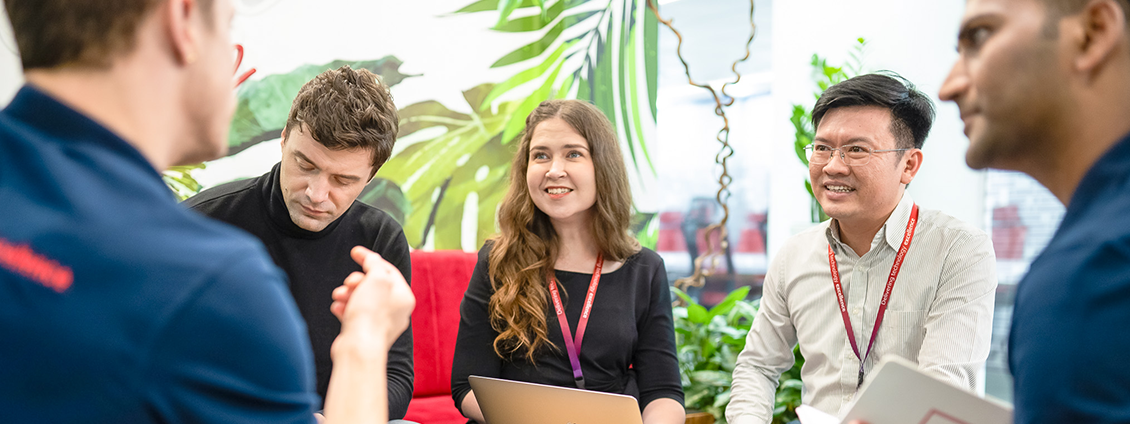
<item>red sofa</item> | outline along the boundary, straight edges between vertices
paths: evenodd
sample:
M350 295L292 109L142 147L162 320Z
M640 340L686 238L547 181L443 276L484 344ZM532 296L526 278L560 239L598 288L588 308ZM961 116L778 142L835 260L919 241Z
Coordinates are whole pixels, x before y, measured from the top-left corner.
M451 371L460 317L460 304L477 260L477 253L458 251L413 251L411 255L412 267L412 287L417 303L412 316L414 343L414 365L415 377L413 397L405 419L424 424L463 424L467 421L455 407L450 395Z

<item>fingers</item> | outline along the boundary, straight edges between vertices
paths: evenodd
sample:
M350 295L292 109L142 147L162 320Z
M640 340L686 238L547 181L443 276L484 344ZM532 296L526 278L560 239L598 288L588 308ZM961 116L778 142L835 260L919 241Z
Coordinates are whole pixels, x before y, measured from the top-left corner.
M367 272L368 270L365 265L365 260L371 255L375 255L379 256L380 255L362 246L356 246L351 249L350 254L352 259L361 266Z
M340 320L338 321L343 321L345 311L346 303L336 301L331 304L330 308L332 313Z
M357 263L362 266L363 271L367 274L376 273L385 273L400 272L393 265L386 261L378 254L362 246L355 246L350 253L353 260Z
M344 281L344 284L347 286L354 287L362 281L365 277L365 273L355 271L349 274Z
M344 313L345 307L348 303L358 285L364 280L365 274L358 272L353 272L344 280L343 285L334 289L331 295L333 302L331 305L331 311L340 321Z
M364 273L358 272L351 273L332 293L333 302L330 307L332 313L342 321L342 332L339 337L358 332L369 334L373 331L386 335L390 344L394 341L407 326L412 311L415 305L415 299L410 288L398 269L378 254L362 246L352 248L350 257L363 268Z

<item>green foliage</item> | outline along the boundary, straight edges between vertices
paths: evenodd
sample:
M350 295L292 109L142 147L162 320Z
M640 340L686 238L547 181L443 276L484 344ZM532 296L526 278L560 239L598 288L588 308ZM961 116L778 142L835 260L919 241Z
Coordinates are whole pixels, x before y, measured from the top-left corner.
M750 287L742 287L728 294L724 300L709 310L677 288L672 287L672 291L687 304L673 308L677 350L686 407L711 413L719 423L726 423L724 412L731 395L731 377L739 354L745 346L747 334L751 327L758 308L758 302L746 300ZM776 396L773 424L784 423L796 420L795 408L800 405L801 386L800 369L804 361L798 349L794 349L795 365L781 376Z
M501 98L516 98L522 100L512 114L502 134L504 144L514 139L523 129L526 116L543 100L558 98L574 98L590 100L608 116L628 148L628 156L637 172L656 172L648 151L642 124L644 119L654 120L656 58L653 49L645 49L641 39L653 39L657 33L655 17L646 9L646 1L624 0L591 1L587 0L481 0L454 13L471 13L497 10L500 18L494 29L501 32L522 33L543 31L540 37L508 53L490 66L495 68L524 63L525 68L499 84L487 95L482 107L491 108ZM538 7L541 12L512 20L508 18L515 10ZM572 38L562 39L564 33L573 34ZM643 63L636 57L643 52ZM593 3L605 6L594 9Z
M657 247L660 224L658 214L654 213L642 213L635 210L634 219L636 222L632 227L632 231L641 245L642 246L653 250Z
M412 205L401 190L399 186L392 181L381 177L375 177L363 190L356 200L368 204L384 211L392 217L403 227L407 218L412 212Z
M193 177L191 173L192 170L205 168L205 164L200 164L181 166L174 166L163 172L162 177L165 183L172 191L180 202L196 194L201 190L201 186Z
M829 65L827 59L813 53L810 64L813 70L813 80L817 88L814 93L814 100L818 100L822 94L827 88L863 73L863 59L867 41L863 38L857 38L846 63L840 66ZM807 105L793 104L793 110L790 121L794 127L794 150L799 160L808 168L809 164L804 149L813 142L815 135L815 129L812 125L811 109ZM814 197L810 181L805 180L805 186L812 199L812 222L819 222L829 219Z
M513 156L512 146L503 145L502 130L516 105L515 101L500 103L497 113L480 107L487 93L494 88L494 84L482 84L463 93L471 114L456 112L436 101L426 101L410 105L400 110L400 138L407 138L423 131L439 131L439 135L412 143L392 158L381 168L378 175L398 182L413 212L402 225L410 245L420 249L434 230L434 249L461 249L463 216L471 193L477 197L477 243L481 243L493 233L496 207L508 188L510 162Z

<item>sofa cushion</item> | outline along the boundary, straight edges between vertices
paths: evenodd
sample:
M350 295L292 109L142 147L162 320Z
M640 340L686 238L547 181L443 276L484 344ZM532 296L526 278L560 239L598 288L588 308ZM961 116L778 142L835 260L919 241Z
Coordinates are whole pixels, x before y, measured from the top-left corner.
M414 397L443 396L450 407L451 370L460 318L460 304L477 261L477 253L460 251L417 251L411 253L413 282L412 288L416 298L416 307L412 315L414 342Z
M418 397L411 400L405 420L411 421L423 424L464 424L468 422L468 419L463 417L453 405L453 401L450 395L444 395L440 396Z

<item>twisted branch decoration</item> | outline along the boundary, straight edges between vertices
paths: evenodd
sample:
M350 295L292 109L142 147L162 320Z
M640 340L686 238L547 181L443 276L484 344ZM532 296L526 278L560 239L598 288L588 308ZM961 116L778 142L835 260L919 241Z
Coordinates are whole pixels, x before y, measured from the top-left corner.
M715 114L723 120L723 126L717 134L716 139L721 145L720 150L715 157L715 161L722 167L722 172L718 179L719 187L715 199L724 212L720 222L708 226L705 231L706 250L694 260L694 271L691 276L677 279L674 284L677 288L685 291L689 286L700 287L705 284L705 278L712 275L719 265L720 257L726 250L728 245L726 224L729 218L729 210L728 203L731 193L728 188L733 178L728 174L727 160L735 154L728 140L730 131L729 122L724 109L734 103L734 98L725 93L727 86L737 84L742 78L736 67L751 56L750 46L756 34L756 26L754 22L754 0L750 0L750 34L745 44L745 55L734 61L731 68L735 80L724 82L718 92L711 85L696 83L691 75L690 68L681 52L684 37L674 27L671 20L662 17L654 0L647 0L647 4L659 22L668 27L678 39L676 53L685 70L689 84L709 91L715 102ZM720 241L721 251L716 251L710 240L713 235ZM709 266L703 267L708 260Z

